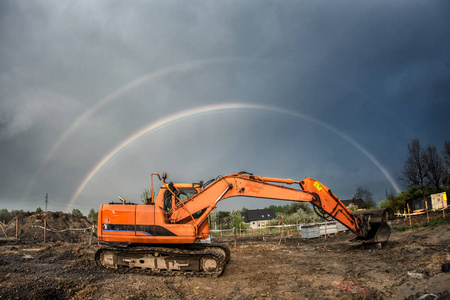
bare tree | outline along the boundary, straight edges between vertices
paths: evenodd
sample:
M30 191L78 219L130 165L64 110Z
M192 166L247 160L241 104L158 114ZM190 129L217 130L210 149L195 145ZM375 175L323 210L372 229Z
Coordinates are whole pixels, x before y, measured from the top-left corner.
M428 172L426 164L425 153L421 147L419 139L413 139L409 145L408 143L408 156L402 171L403 177L401 178L409 187L414 186L418 187L424 194L425 191L426 179Z
M444 145L444 150L443 148L442 153L444 164L444 172L445 172L443 181L444 183L445 184L450 185L450 141L446 141Z
M372 193L367 189L369 188L359 186L356 191L354 197L358 199L358 198L363 199L365 203L366 203L364 208L374 208L376 205L373 199Z
M436 191L434 192L440 192L441 186L444 176L444 167L442 159L435 146L428 146L425 151L425 155L424 156L427 172L426 176L428 180L428 184Z

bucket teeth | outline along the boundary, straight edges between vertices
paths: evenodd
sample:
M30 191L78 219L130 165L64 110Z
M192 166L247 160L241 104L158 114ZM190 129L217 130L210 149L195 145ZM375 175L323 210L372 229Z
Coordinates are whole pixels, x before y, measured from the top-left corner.
M360 222L360 226L363 232L363 235L358 237L357 240L362 240L366 243L379 243L386 242L389 238L392 231L390 227L387 223L387 221L391 214L388 209L375 209L371 210L361 211L356 214L357 217Z

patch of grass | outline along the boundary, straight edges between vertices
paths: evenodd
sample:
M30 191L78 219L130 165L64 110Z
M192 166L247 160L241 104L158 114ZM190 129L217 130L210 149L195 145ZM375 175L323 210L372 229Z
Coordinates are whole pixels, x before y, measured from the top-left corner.
M402 232L408 230L409 228L410 227L404 226L399 226L401 227L395 226L394 225L393 230L394 230Z
M441 218L433 220L429 222L427 222L421 225L414 224L411 228L408 226L402 226L398 227L394 226L393 228L394 230L402 232L407 230L410 229L415 229L421 227L432 227L436 225L440 224L444 222L450 222L450 215L448 215L444 218Z
M413 227L406 226L402 226L398 227L394 226L393 228L394 230L402 232L410 229L415 229L421 226L418 226L420 225L415 224L413 225L411 226Z
M448 215L444 218L441 218L433 220L429 222L425 223L422 225L423 227L434 226L440 224L444 222L446 222L450 221L450 215Z

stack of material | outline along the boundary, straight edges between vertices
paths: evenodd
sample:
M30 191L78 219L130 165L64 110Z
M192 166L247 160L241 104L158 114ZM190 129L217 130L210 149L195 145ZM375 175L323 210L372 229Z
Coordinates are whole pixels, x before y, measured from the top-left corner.
M321 236L320 231L320 226L319 224L317 224L312 225L303 225L301 228L301 234L302 238L316 238Z

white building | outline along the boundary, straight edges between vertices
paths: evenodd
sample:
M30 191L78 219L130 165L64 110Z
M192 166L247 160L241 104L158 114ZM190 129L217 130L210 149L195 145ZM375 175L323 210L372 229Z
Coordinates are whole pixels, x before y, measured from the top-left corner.
M271 209L259 209L255 210L247 210L245 213L241 213L241 216L245 223L249 223L251 229L255 229L262 228L266 227L269 221L270 220L276 218L275 212Z

